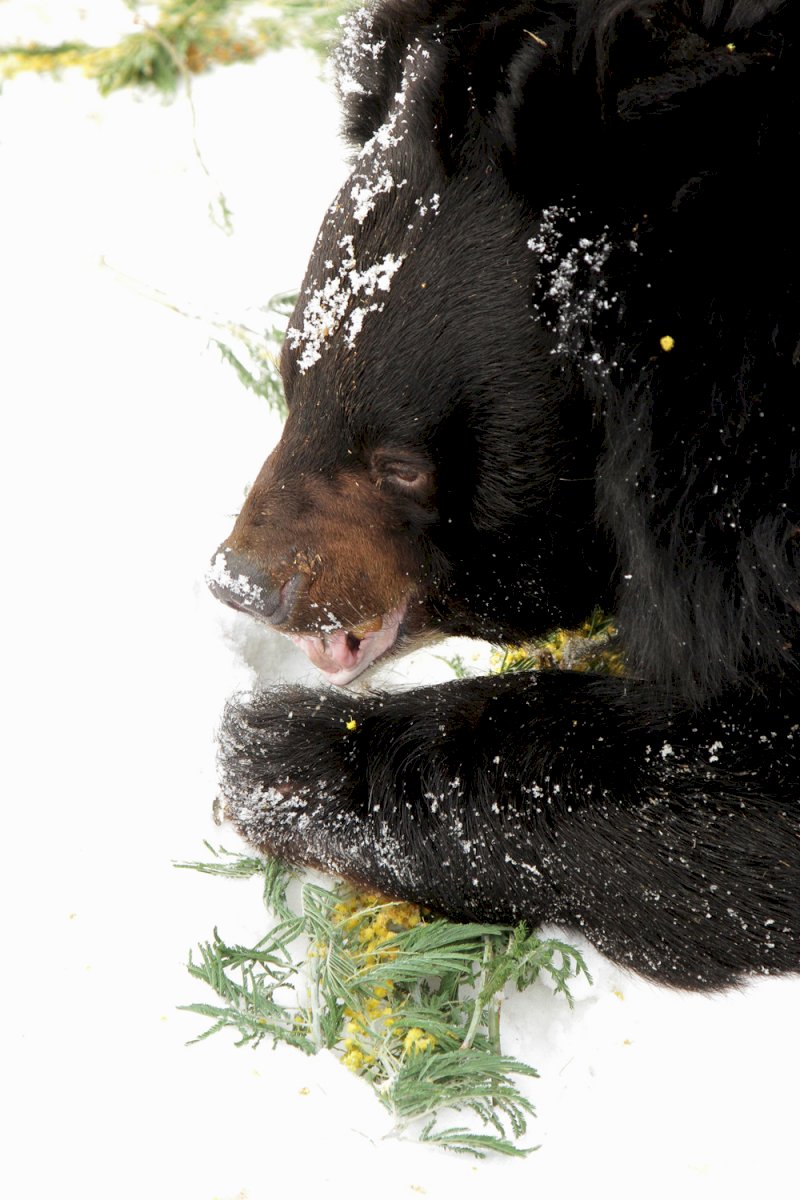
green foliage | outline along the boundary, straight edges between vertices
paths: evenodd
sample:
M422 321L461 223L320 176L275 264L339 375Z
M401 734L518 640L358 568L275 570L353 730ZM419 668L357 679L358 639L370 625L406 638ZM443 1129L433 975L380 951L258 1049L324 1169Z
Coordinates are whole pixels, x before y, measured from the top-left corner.
M257 27L265 31L278 31L288 44L299 45L316 52L321 57L327 56L338 35L340 17L359 6L360 0L282 0L280 17L265 19L257 22Z
M520 1155L530 1151L518 1145L534 1110L515 1080L537 1075L533 1067L501 1053L499 1022L500 999L507 983L526 989L544 972L570 1001L569 980L588 972L579 952L557 940L542 940L522 924L515 927L448 922L410 904L398 903L339 884L328 888L307 881L299 887L299 905L292 907L286 897L293 873L278 861L212 850L213 861L177 865L234 879L264 873L264 901L280 922L252 948L224 942L217 930L189 961L189 972L216 992L217 1003L192 1003L184 1008L211 1021L198 1042L225 1028L233 1029L239 1045L283 1041L310 1054L324 1048L335 1051L346 1065L367 1079L395 1120L398 1134L416 1125L418 1138L462 1153ZM444 1113L472 1113L481 1127L441 1124Z
M289 292L272 297L264 307L249 311L247 322L219 322L211 340L227 363L232 366L243 385L266 400L270 407L285 419L287 410L279 368L280 353L285 335L286 322L297 300L297 293Z
M211 345L218 349L224 361L231 365L244 386L266 400L269 406L285 419L287 412L279 368L279 362L288 317L293 310L297 297L295 292L281 293L269 299L264 306L247 309L239 321L195 308L190 302L177 302L165 293L106 264L119 280L139 294L181 316L200 323L206 331Z
M584 961L575 949L555 939L549 939L544 943L534 934L530 934L522 922L513 929L508 945L502 952L492 957L487 965L486 977L479 999L485 1004L509 982L513 982L520 992L536 981L542 971L546 972L554 985L555 993L562 993L572 1007L572 999L567 980L579 973L588 974Z
M267 51L298 44L324 55L334 39L339 17L354 6L350 0L283 0L277 12L264 15L264 4L254 0L161 0L155 20L149 21L141 17L139 0L127 0L139 28L112 47L95 47L80 43L0 48L0 76L10 76L26 70L56 72L75 65L96 81L103 95L128 87L151 87L166 95L173 94L181 81L218 65L255 59Z
M590 616L578 630L557 630L530 644L507 648L494 656L493 669L497 673L550 669L571 670L618 676L624 674L624 660L616 640L615 618L595 608Z
M191 869L201 873L229 878L249 878L257 874L263 874L264 882L263 898L266 908L285 921L293 917L286 898L287 887L295 876L295 872L280 860L249 856L227 850L223 847L215 849L207 840L202 843L214 857L214 861L199 861L174 864L179 869Z
M457 653L449 657L441 655L435 656L451 669L455 678L460 679L469 677L470 673L468 668L462 656Z

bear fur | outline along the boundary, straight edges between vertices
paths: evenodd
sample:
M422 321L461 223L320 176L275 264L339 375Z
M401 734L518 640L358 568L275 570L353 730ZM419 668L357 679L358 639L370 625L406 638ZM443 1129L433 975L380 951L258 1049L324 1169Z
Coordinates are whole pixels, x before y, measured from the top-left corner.
M216 595L295 639L332 685L345 685L381 658L453 633L512 645L579 622L595 604L617 617L626 678L565 671L469 678L392 695L366 690L275 688L231 700L220 731L221 789L226 813L251 844L458 918L575 927L614 960L662 983L701 990L800 967L800 490L798 486L800 362L797 6L775 0L562 0L493 4L480 0L386 0L349 18L337 58L353 171L326 213L285 345L282 367L290 415L209 575Z

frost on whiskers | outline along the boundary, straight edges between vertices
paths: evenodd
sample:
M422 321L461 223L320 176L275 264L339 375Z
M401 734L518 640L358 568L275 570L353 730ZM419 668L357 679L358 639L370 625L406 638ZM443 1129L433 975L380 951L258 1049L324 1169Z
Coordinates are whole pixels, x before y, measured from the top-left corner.
M387 118L360 150L352 170L329 212L317 244L317 249L335 237L333 255L323 261L326 274L321 280L314 280L305 288L306 304L296 325L287 330L288 343L298 352L297 365L302 374L309 370L321 357L338 332L343 334L346 345L352 349L368 315L382 312L393 278L407 257L407 249L390 252L365 265L366 252L361 243L363 226L380 201L408 187L408 180L402 168L413 102L413 88L424 72L431 53L418 41L404 56L402 86L395 96ZM372 16L363 9L349 20L339 56L340 86L344 91L362 89L355 79L357 64L365 55L376 59L384 44L370 39ZM406 229L413 233L422 222L439 214L439 194L409 201L412 218Z
M541 211L538 233L527 242L528 246L538 257L541 270L541 283L534 307L544 324L556 334L557 342L551 353L568 355L589 365L603 378L617 363L605 362L592 336L599 317L613 309L619 303L619 297L609 289L605 269L612 251L617 248L612 242L607 225L594 237L576 237L580 214L568 207L555 205ZM627 247L633 254L639 248L631 241Z

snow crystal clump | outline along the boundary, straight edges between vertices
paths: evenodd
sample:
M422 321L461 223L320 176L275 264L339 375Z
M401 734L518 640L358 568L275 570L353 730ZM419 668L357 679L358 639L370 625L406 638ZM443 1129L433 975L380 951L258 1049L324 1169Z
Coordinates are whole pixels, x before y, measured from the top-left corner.
M288 328L287 337L293 348L303 347L298 362L299 371L305 372L319 360L325 344L345 321L349 307L354 299L369 300L381 292L388 293L393 277L402 265L406 255L387 254L379 261L361 271L357 271L352 235L345 235L338 244L345 251L337 272L313 292L303 312L301 328ZM345 336L348 346L353 346L367 313L383 310L384 304L376 299L372 304L353 306L345 328Z
M591 338L593 323L599 314L612 308L618 301L617 294L610 294L603 272L613 247L607 225L596 238L581 237L571 245L567 229L576 226L578 213L561 206L553 206L542 211L538 233L527 242L528 248L538 255L541 266L544 302L533 304L545 324L557 334L558 342L551 353L583 358L604 376L612 364L604 364L599 352L586 341ZM632 242L629 247L635 253L639 248Z
M341 257L336 265L335 255L324 260L326 275L321 282L313 281L304 292L308 299L297 325L289 328L286 336L292 348L299 351L297 366L303 374L319 360L335 334L341 329L348 347L353 348L367 316L386 307L380 293L388 293L393 279L408 255L404 252L390 253L359 271L354 233L345 233L337 241ZM404 58L402 83L384 123L362 147L348 181L329 210L329 216L318 241L318 247L337 225L340 232L349 219L359 230L380 199L407 186L409 180L397 169L413 103L412 87L424 70L431 53L418 40ZM366 54L376 59L384 44L370 39L372 16L363 10L350 19L340 58L340 71L345 72ZM430 216L438 215L441 197L435 192L427 200L417 199L410 230Z
M399 189L407 185L407 178L397 182L386 168L376 179L372 180L365 174L352 174L353 185L350 194L355 204L352 217L361 225L368 214L374 209L377 197L382 194L387 194L396 188Z
M252 582L244 573L234 577L230 572L224 554L220 552L216 554L210 567L206 574L206 583L216 583L241 601L244 606L251 605L262 597L263 590L261 586Z
M343 96L351 94L363 94L366 90L357 77L361 63L366 56L377 62L385 47L385 40L377 39L373 32L374 18L372 11L366 8L362 8L339 18L342 31L340 43L334 57L340 91Z
M420 67L430 55L418 40L406 56L401 87L394 97L394 101L387 118L361 149L350 177L351 186L350 195L355 204L352 217L361 225L375 206L377 197L407 186L408 179L396 180L392 172L391 153L401 146L408 129L408 115L409 87L418 80ZM368 43L361 47L371 54L374 47ZM382 48L383 43L375 43Z

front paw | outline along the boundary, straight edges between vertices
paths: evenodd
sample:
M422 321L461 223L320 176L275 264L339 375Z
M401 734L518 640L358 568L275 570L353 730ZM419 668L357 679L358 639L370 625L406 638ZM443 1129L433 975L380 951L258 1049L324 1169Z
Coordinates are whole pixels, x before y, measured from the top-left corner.
M288 859L320 866L330 866L330 836L324 836L324 827L341 820L343 811L357 811L360 786L356 746L359 718L351 698L335 693L320 693L290 688L233 697L226 706L219 735L220 788L222 813L250 844Z

